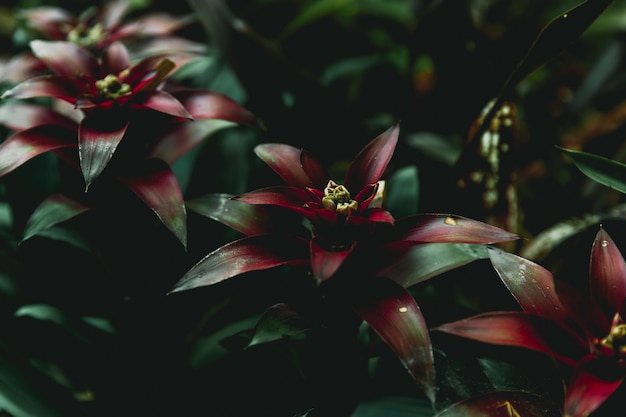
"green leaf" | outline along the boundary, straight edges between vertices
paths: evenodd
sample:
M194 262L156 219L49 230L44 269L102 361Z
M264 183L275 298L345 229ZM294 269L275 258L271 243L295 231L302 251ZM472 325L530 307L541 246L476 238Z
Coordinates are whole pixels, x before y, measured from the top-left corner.
M419 187L418 170L416 166L406 166L395 172L389 179L387 183L387 194L385 207L392 213L395 218L399 218L415 214L418 210L419 200Z
M572 150L558 147L568 155L579 170L584 174L593 180L599 183L614 189L622 193L626 193L626 165L622 163L597 155L585 152Z
M409 251L387 267L379 272L378 275L388 277L404 287L407 288L432 277L462 266L479 259L485 259L489 257L486 246L477 244L426 243L414 246Z
M273 306L265 312L257 324L254 335L248 346L248 347L259 344L266 343L281 339L286 336L294 336L302 333L311 327L307 320L294 310L284 303L280 303Z
M34 236L43 232L60 223L70 219L91 209L87 206L75 200L60 194L56 194L47 198L36 208L26 224L22 242Z

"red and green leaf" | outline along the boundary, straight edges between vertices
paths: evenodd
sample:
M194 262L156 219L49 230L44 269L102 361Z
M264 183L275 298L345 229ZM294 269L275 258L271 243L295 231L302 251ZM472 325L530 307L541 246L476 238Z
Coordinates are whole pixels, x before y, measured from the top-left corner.
M82 203L61 194L55 194L47 198L38 205L28 220L23 234L22 241L25 241L33 236L58 224L73 218L91 209Z
M520 347L544 353L549 355L573 367L588 351L588 345L587 341L560 324L547 318L523 312L506 312L485 313L457 321L438 326L434 330L440 331L477 341L496 345Z
M31 49L36 56L47 64L50 69L57 74L63 76L70 78L76 78L83 75L93 76L97 79L101 76L100 71L100 66L97 58L87 49L73 43L64 41L51 41L33 40L30 44Z
M315 187L317 184L308 175L304 168L301 157L301 150L290 145L275 143L257 145L254 150L257 156L261 159L289 185L293 187L303 188L310 187ZM330 178L325 180L327 183Z
M398 140L399 132L399 125L395 125L374 139L359 152L353 160L345 176L344 184L348 190L361 190L366 186L378 182L386 169L393 155Z
M157 160L151 160L146 166L146 170L136 175L120 178L121 181L149 207L150 207L160 220L177 238L186 248L187 242L187 238L186 211L182 193L176 177L168 165Z
M309 265L309 249L307 240L289 237L284 237L272 235L256 235L239 239L217 249L206 256L197 263L176 283L171 292L177 292L205 286L210 286L247 272L258 271L285 265Z
M435 400L435 372L433 351L427 326L420 309L412 295L400 286L393 282L384 278L374 278L360 287L359 298L352 306L357 315L363 319L382 339L398 357L411 376L433 404Z

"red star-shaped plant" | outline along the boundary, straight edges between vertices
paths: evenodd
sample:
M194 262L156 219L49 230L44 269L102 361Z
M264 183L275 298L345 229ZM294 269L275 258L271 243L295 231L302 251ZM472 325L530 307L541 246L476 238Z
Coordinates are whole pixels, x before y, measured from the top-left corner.
M169 92L164 88L165 80L177 66L187 61L189 56L159 55L143 59L131 66L125 47L120 43L110 44L100 60L85 48L66 42L33 41L33 51L57 74L36 77L19 84L4 94L4 98L25 98L48 96L71 104L76 110L70 110L71 118L51 109L16 101L9 101L0 108L0 122L16 132L0 145L0 175L4 175L41 153L53 151L80 169L87 188L111 165L109 176L121 180L156 213L164 224L185 244L186 240L186 213L181 190L169 165L205 138L215 127L213 118L242 124L259 126L259 120L236 102L223 95L211 91L195 89L179 89ZM123 142L125 148L120 152L117 147Z
M382 208L381 178L391 159L398 139L399 127L394 126L374 139L360 151L351 163L341 184L334 182L320 163L307 152L284 144L264 144L256 147L256 153L289 185L265 188L233 197L226 195L212 195L188 203L192 209L232 227L247 236L217 249L198 262L174 287L174 292L215 284L243 273L288 265L310 270L320 289L333 282L340 288L347 283L356 289L350 291L340 290L341 298L357 316L369 324L393 350L429 398L434 401L434 361L427 327L415 299L404 288L440 272L478 258L470 256L447 259L446 248L439 245L441 257L437 258L437 250L430 244L483 244L510 240L518 237L494 226L459 216L436 214L422 214L395 220L391 214ZM419 266L405 268L408 256L421 246L428 247L429 262L439 259L439 265L426 271ZM273 307L261 322L285 323L285 307ZM300 227L304 218L306 227ZM417 255L426 256L418 250Z
M537 264L512 254L492 249L490 256L495 269L522 308L522 312L505 311L484 313L476 316L439 326L436 330L492 344L523 347L550 355L572 370L567 383L563 413L567 417L584 417L596 410L621 384L626 374L626 325L623 320L625 309L624 300L626 296L626 264L622 255L612 239L604 229L600 229L596 236L591 252L589 274L589 297L561 282L556 283L551 273Z

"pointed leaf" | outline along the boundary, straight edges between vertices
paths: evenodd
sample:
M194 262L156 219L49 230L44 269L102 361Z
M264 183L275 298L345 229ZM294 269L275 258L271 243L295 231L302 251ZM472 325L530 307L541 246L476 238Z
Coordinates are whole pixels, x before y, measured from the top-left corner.
M68 101L73 104L81 93L81 91L73 81L63 76L51 75L44 75L29 79L24 81L3 93L2 99L14 98L19 99L23 99L46 96L53 97Z
M439 326L433 329L458 336L486 343L505 346L513 346L525 348L547 354L565 363L574 366L588 351L588 345L587 341L560 324L547 318L523 312L506 312L485 313Z
M51 41L33 40L30 44L31 49L36 56L47 64L50 69L57 74L73 78L83 75L88 75L98 79L100 75L100 67L97 58L87 49L70 42L60 41Z
M585 417L589 415L599 407L610 396L617 390L624 380L623 376L618 378L604 379L596 375L593 371L593 366L596 358L590 354L582 361L576 369L568 385L565 396L564 415L568 417Z
M302 333L311 328L312 324L300 314L284 303L279 303L269 308L263 315L256 325L254 336L247 347L279 340L286 336L294 336Z
M352 244L349 248L341 250L328 250L320 244L320 240L317 236L310 240L311 265L314 277L322 281L329 279L339 268L347 257L348 257L356 245L356 242L352 242Z
M214 133L223 129L234 126L232 122L220 120L195 120L178 123L172 129L159 139L157 144L149 155L149 158L157 158L162 160L171 165L189 151L203 142L207 139Z
M553 402L531 393L519 391L496 391L469 398L456 403L433 416L436 417L536 417L561 417L560 412Z
M306 150L302 150L300 154L300 162L304 171L313 184L313 188L320 189L324 189L327 185L330 178L331 178L327 170L323 167L321 163Z
M9 57L0 58L0 83L18 83L31 78L42 75L48 72L47 66L33 55L29 50Z
M399 132L399 125L395 125L374 139L359 152L352 162L345 176L344 184L348 190L360 190L371 184L378 182L382 176L393 155L398 140Z
M290 186L301 188L317 186L307 174L302 164L301 157L301 150L286 144L272 143L257 145L254 150L257 156L260 158L286 182Z
M75 217L91 209L82 203L60 194L56 194L47 198L38 205L27 222L22 239L24 241L35 235L60 223Z
M621 311L622 306L626 297L626 263L620 251L613 240L604 229L600 229L596 235L591 252L589 272L590 288L590 293L592 298L595 302L605 313L610 318L614 313Z
M92 113L86 116L81 122L79 128L79 155L81 168L87 189L96 178L97 178L107 165L111 159L118 145L122 139L129 125L128 121L123 118L119 118L109 117L110 113L106 112L99 113Z
M489 248L488 251L491 262L502 281L524 311L563 323L567 320L568 315L556 292L553 276L549 271L537 264L524 258L511 254L495 248Z
M114 27L118 25L121 21L124 16L129 12L130 2L127 0L112 0L104 4L101 9L99 19L102 23L105 29L109 29Z
M28 25L49 39L62 39L66 36L61 29L62 25L67 25L71 27L76 24L76 18L72 13L59 7L45 6L41 6L31 8L19 9L18 14Z
M437 243L427 243L414 246L397 258L395 258L379 271L376 275L388 277L402 286L407 288L443 273L465 265L479 259L485 259L489 257L486 246L481 245Z
M245 235L255 235L273 233L290 232L294 234L299 231L298 227L302 228L300 216L293 213L277 207L248 204L237 200L233 200L231 194L209 194L186 202L188 209L222 223Z
M309 263L309 254L308 241L296 238L271 235L257 235L237 240L221 247L210 253L190 269L175 285L171 292L177 292L215 284L247 272L263 270L283 265L294 264L305 265Z
M427 326L420 309L415 300L407 291L392 281L382 278L374 278L361 287L358 300L352 306L357 315L363 319L385 342L397 356L410 374L432 403L435 401L435 372L433 352Z
M205 119L218 119L230 121L239 124L251 126L261 127L262 123L256 116L232 99L222 94L216 92L205 90L183 90L172 93L184 106L194 119L200 120Z
M130 57L127 49L121 42L114 42L105 49L102 58L102 65L107 74L119 74L130 66Z
M158 160L153 160L147 164L146 169L135 176L120 178L121 181L128 186L130 190L136 194L146 205L152 209L162 223L173 233L186 249L187 243L187 226L186 211L182 193L175 175L168 165Z
M163 113L186 119L193 119L192 115L187 110L174 96L167 92L159 90L153 90L145 94L140 101L133 103L136 106L151 109Z
M448 243L475 243L486 244L514 240L520 238L517 235L483 222L456 215L436 214L421 214L403 218L396 221L396 227L400 232L400 236L397 240L417 242Z
M69 128L75 128L76 124L73 120L65 116L60 113L49 108L36 105L26 102L11 102L0 106L0 123L15 131L25 130L35 126L48 124L61 126Z
M305 213L307 211L302 207L307 203L313 200L312 195L305 189L286 186L277 186L260 189L236 196L234 199L243 202L251 204L258 204L273 205L290 209Z
M63 148L76 146L76 131L67 129L60 126L46 125L35 127L15 133L0 144L0 176L4 175L36 156L46 152Z
M596 182L614 189L622 193L626 193L626 165L619 162L590 153L560 148L569 156L579 170L584 174Z

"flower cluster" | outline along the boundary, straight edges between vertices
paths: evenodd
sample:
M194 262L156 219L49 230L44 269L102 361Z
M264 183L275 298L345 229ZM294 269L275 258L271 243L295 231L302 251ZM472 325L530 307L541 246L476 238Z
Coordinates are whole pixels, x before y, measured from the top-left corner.
M213 91L183 88L169 82L169 78L177 69L200 56L183 49L164 53L171 47L170 37L161 39L163 48L135 60L122 40L132 35L168 34L184 22L158 15L126 25L120 25L119 20L127 9L127 1L118 1L110 4L98 14L77 20L64 11L54 8L44 8L25 12L31 22L50 38L63 40L34 40L30 42L31 51L37 62L46 66L47 72L22 81L5 92L2 97L6 102L0 109L2 123L16 132L0 145L0 175L5 175L32 158L47 151L53 151L81 170L86 190L108 170L107 176L121 181L153 210L182 243L186 244L186 213L182 193L169 166L187 151L198 144L216 129L216 119L258 127L261 123L255 116L231 99ZM53 100L52 108L17 101L11 99L29 99L47 96ZM77 147L77 153L67 153ZM98 42L92 42L97 34Z
M589 296L584 295L564 282L556 282L551 273L536 263L509 253L492 250L491 257L494 267L522 308L524 312L490 312L439 326L436 330L488 343L521 347L548 354L567 366L569 378L565 395L564 412L567 417L583 417L593 412L620 386L626 375L626 325L623 320L626 296L626 263L621 253L609 235L603 228L597 232L591 252L589 272Z

